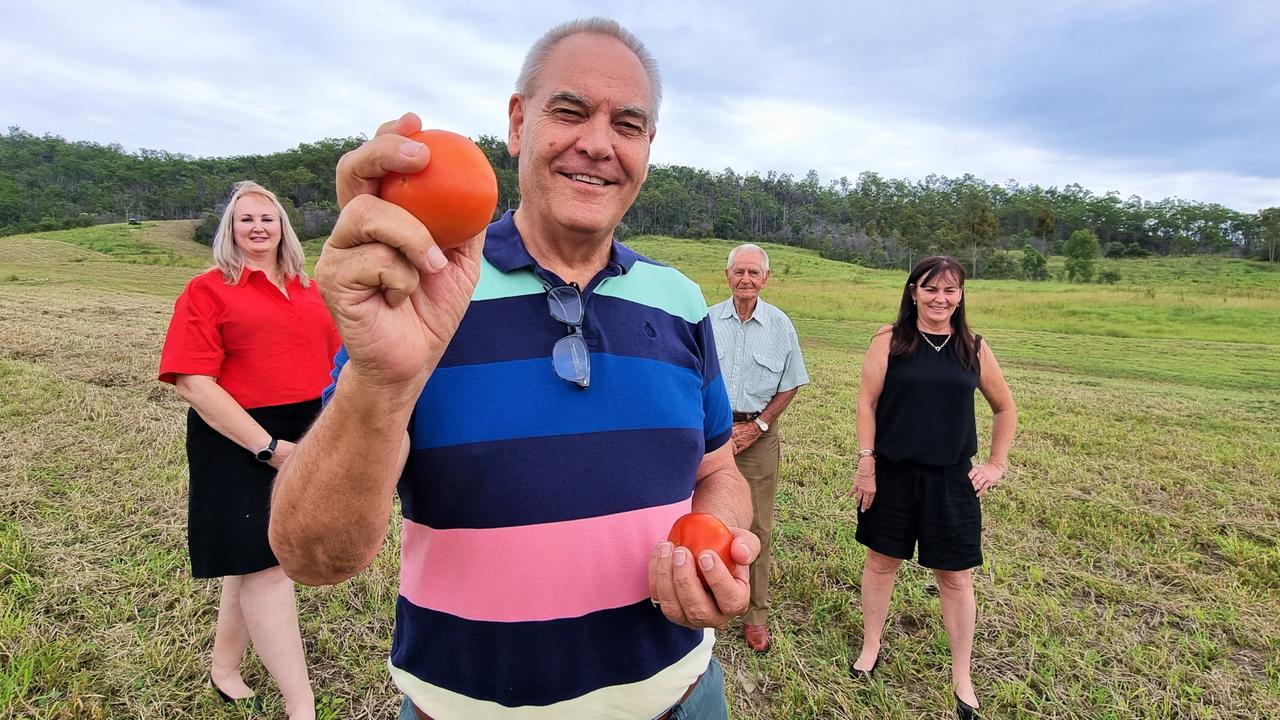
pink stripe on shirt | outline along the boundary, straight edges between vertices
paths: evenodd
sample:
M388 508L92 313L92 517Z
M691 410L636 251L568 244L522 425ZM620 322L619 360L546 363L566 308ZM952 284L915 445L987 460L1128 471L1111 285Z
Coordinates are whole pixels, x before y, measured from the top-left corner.
M648 562L654 547L666 538L675 519L691 510L691 498L677 503L599 517L506 528L441 530L403 519L400 594L415 605L472 620L503 622L538 621L581 616L595 611L628 605L649 597Z

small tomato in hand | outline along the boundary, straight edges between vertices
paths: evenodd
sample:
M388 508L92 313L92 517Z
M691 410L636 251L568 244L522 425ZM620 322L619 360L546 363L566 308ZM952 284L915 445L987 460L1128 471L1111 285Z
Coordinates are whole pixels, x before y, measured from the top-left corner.
M448 131L433 129L414 133L407 137L428 146L430 154L428 164L422 171L411 175L393 173L383 177L380 183L379 197L404 208L426 226L439 248L446 249L460 245L480 233L491 222L498 198L496 176L484 152L468 138Z
M714 551L721 559L726 567L732 569L735 564L731 553L733 534L719 519L709 513L693 512L680 517L673 526L667 539L675 545L687 548L696 560L706 550ZM706 585L705 575L702 582Z

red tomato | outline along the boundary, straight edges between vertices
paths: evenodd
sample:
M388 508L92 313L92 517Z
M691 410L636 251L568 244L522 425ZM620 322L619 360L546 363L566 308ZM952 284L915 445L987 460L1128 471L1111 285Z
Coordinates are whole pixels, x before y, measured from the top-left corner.
M668 540L677 546L682 546L690 550L696 560L705 550L711 550L718 554L726 567L732 569L735 565L731 552L733 533L716 517L707 513L693 512L680 517L671 528Z
M390 174L381 179L379 196L406 209L426 226L438 246L445 249L457 246L477 235L491 222L499 198L496 177L483 151L468 138L448 131L433 129L415 132L408 138L426 144L430 153L428 166L414 175Z

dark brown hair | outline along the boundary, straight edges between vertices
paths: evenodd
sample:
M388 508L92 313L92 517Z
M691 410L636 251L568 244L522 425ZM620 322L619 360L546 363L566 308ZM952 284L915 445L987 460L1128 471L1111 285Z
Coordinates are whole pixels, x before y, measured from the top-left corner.
M890 350L890 358L911 356L922 340L917 326L918 312L912 293L916 287L948 274L954 275L963 292L965 273L963 266L954 257L939 255L927 257L918 262L909 274L902 294L898 316L892 327ZM968 326L965 314L964 295L961 299L950 319L953 336L951 347L963 366L971 370L978 369L978 342Z

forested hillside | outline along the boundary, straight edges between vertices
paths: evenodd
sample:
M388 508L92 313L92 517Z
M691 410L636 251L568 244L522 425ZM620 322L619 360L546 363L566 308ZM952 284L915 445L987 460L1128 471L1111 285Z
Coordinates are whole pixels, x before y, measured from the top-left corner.
M1047 188L1010 181L999 186L968 175L956 179L933 175L918 181L885 178L873 172L825 182L812 170L803 179L784 173L740 174L729 168L717 172L682 166L655 166L635 205L626 216L620 233L774 241L816 249L826 256L873 266L901 267L924 254L941 251L960 256L978 276L1013 276L1025 272L1017 260L1002 251L1031 247L1045 254L1059 254L1076 231L1089 230L1097 236L1099 253L1106 256L1221 254L1275 260L1280 231L1280 207L1249 214L1214 204L1174 198L1152 201L1110 193L1099 195L1076 184ZM305 238L327 234L336 215L333 169L339 157L364 138L330 138L269 155L204 158L146 149L128 153L118 145L73 142L53 135L37 136L14 127L0 137L0 235L122 221L128 218L163 219L199 218L217 210L235 180L254 179L286 198L296 226ZM500 189L499 212L519 203L515 164L502 140L484 135L478 140L497 172Z

